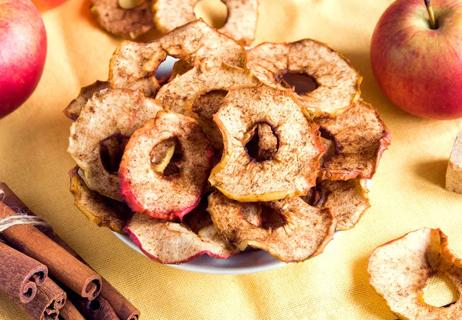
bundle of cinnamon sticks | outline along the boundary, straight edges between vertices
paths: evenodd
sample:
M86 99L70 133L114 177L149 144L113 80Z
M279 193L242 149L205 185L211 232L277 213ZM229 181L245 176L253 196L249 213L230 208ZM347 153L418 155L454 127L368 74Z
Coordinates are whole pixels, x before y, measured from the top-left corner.
M40 227L29 223L27 219L35 216L29 209L12 191L6 184L0 182L0 293L9 298L28 314L31 319L49 320L81 320L86 319L93 320L137 320L140 312L123 296L103 278L98 274L73 250L48 227Z

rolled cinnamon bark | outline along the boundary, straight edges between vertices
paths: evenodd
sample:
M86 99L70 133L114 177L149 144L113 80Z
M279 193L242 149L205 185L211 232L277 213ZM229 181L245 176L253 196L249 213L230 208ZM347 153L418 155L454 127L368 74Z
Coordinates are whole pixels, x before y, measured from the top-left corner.
M57 320L58 318L60 309L63 307L66 301L66 293L55 283L49 278L47 278L42 286L38 288L36 296L32 301L26 304L18 304L32 319L37 320Z
M72 302L68 299L63 307L60 311L58 319L61 320L85 320L85 319Z
M103 278L103 285L102 289L101 296L108 300L116 312L119 318L123 320L138 320L140 316L139 310L129 301L116 289L108 282Z
M34 299L37 293L37 286L42 286L48 275L48 270L46 266L34 259L14 249L2 242L0 242L0 292L2 292L11 298L15 303L28 303Z
M101 296L106 299L110 303L120 319L125 320L138 320L140 316L139 310L110 284L110 283L103 278ZM30 215L35 215L15 194L6 184L0 182L0 199L2 199L1 195L3 192L3 201L11 208L19 212L24 212ZM41 229L46 235L79 260L86 264L83 258L81 257L57 235L50 229L47 230Z
M2 232L2 236L9 244L18 250L48 266L49 272L52 276L82 297L92 300L98 296L101 290L101 277L86 265L73 256L60 246L32 225L15 225ZM4 202L0 201L0 219L15 215L15 212L8 206Z
M92 301L89 301L71 293L70 296L73 302L80 312L84 315L86 320L118 320L120 319L114 310L111 305L106 299L101 296L98 297Z

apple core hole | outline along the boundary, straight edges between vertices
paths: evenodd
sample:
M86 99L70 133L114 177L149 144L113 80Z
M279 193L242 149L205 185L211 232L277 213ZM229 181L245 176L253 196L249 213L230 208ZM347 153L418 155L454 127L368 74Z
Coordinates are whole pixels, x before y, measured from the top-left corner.
M152 148L150 153L151 165L154 171L161 174L165 177L169 177L177 175L180 171L180 167L179 165L183 158L184 157L181 145L179 141L176 137L172 137L162 141L157 144Z
M283 226L287 223L287 219L281 214L276 210L274 210L271 208L267 206L263 205L262 207L261 218L261 227L268 230L270 229L273 230Z
M117 174L124 150L129 138L124 136L120 134L115 134L105 139L100 142L100 156L101 162L104 168L108 173L113 174Z
M277 77L276 76L276 80L281 83L284 87L289 88L296 92L299 95L303 95L311 92L315 90L319 85L315 79L311 76L305 73L293 72L288 71Z
M194 13L197 19L203 19L205 23L215 28L222 28L225 24L227 20L228 14L228 9L226 5L222 1L218 0L201 0L197 2L194 8Z
M272 126L267 123L263 122L262 123L258 123L250 130L249 135L246 139L245 147L247 152L251 159L257 162L261 162L273 159L273 158L277 151L279 142L277 137Z
M437 307L448 307L460 298L460 294L457 289L453 283L445 274L438 272L438 273L429 278L423 290L423 298L426 303L432 306Z

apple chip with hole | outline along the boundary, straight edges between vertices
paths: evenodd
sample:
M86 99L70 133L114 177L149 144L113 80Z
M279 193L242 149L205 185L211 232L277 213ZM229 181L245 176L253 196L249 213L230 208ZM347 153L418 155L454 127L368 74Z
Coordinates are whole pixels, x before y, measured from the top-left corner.
M96 93L102 90L107 89L108 85L107 81L101 81L97 80L96 82L87 86L81 88L78 96L73 100L69 104L64 110L65 116L74 121L79 117L81 111L89 99Z
M227 17L223 26L217 30L244 45L249 45L254 38L258 14L258 0L220 0L227 7ZM194 10L200 0L192 0L188 1L180 0L157 0L153 6L154 20L156 27L164 32L168 32L197 19Z
M241 203L228 199L217 191L209 196L209 203L208 210L215 226L222 235L242 251L248 246L264 250L283 262L300 262L320 253L326 244L330 241L335 230L335 220L328 210L320 209L310 206L300 198L292 198L274 202L260 203ZM254 211L261 211L262 225L257 227L246 219L243 212L250 209Z
M236 249L221 236L210 222L210 218L206 211L201 209L196 209L181 222L168 221L151 218L145 215L135 214L125 229L131 240L149 257L165 264L176 264L186 262L198 256L206 254L215 258L226 259L236 253ZM200 220L190 226L188 219Z
M83 172L83 178L89 189L116 200L121 200L119 180L117 173L119 160L126 139L149 119L154 118L161 108L154 100L145 97L141 92L122 89L106 89L94 94L82 109L79 118L71 125L68 151ZM119 159L113 159L109 161L112 165L103 160L105 155L111 156L118 155Z
M91 12L100 26L109 33L121 37L134 39L154 28L153 19L150 0L91 0Z
M432 276L438 274L446 276L453 284L460 294L462 287L462 261L451 252L448 246L448 240L445 234L439 229L424 228L409 233L400 238L387 243L374 250L369 260L368 269L371 284L375 289L386 301L391 310L397 315L406 319L423 319L428 320L451 319L462 319L462 298L458 298L454 303L446 307L437 307L426 303L423 297L423 290Z
M312 194L308 197L307 202L312 205L319 208L328 209L335 218L337 222L337 230L347 230L353 228L360 219L363 214L370 206L368 195L368 189L366 185L366 180L354 179L356 180L340 181L330 181L328 180L320 181L313 190Z
M283 91L260 85L256 87L237 90L230 90L225 99L224 104L214 116L214 120L221 132L224 140L224 149L221 161L214 167L209 178L209 182L229 198L243 202L272 201L307 194L315 183L319 171L320 159L323 150L317 133L314 126L306 119L298 106L288 91ZM260 161L257 157L250 155L246 146L251 139L256 126L266 124L271 128L269 140L277 139L277 150L271 155L270 159Z
M201 20L198 20L177 28L163 36L159 41L163 49L170 55L186 62L190 65L201 69L214 68L221 66L223 63L231 66L240 67L245 67L247 55L245 49L232 39L214 29Z
M325 115L334 116L346 110L360 95L361 76L351 65L348 60L324 44L309 38L295 42L289 43L264 43L249 50L247 66L258 79L268 85L283 88L290 88L294 89L298 101L308 116L320 116Z
M210 169L213 152L199 125L194 119L175 113L161 113L154 119L149 121L132 135L125 149L120 166L119 173L121 181L121 189L125 200L133 211L145 214L155 218L168 220L181 219L199 204Z
M321 178L331 180L348 180L357 178L370 179L374 175L383 151L389 146L391 140L391 136L379 115L373 107L362 100L359 100L349 109L335 118L326 118L318 119L317 122L320 126L323 137L331 141L332 145L331 152L327 152L323 158L321 172Z
M78 173L78 167L70 171L70 190L74 197L74 205L91 221L99 226L105 226L121 234L124 227L132 215L131 210L123 203L103 196L96 192L89 189Z
M194 68L181 75L176 77L160 89L156 97L156 101L170 111L196 116L199 115L192 110L195 104L197 109L197 99L206 94L213 91L243 88L257 86L258 80L251 75L247 70L226 65L205 70ZM215 109L220 106L212 105ZM213 110L206 115L208 115L215 110Z
M160 87L160 84L156 77L156 72L159 66L166 58L167 54L161 47L158 41L154 41L149 43L139 43L128 41L124 41L114 52L111 58L109 68L109 83L112 88L125 88L135 90L142 90L146 96L154 96L157 91Z

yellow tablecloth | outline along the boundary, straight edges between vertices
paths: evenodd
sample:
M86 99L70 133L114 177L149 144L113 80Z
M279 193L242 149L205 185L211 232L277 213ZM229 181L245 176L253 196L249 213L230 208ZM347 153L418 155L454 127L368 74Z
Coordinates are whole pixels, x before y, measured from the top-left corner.
M344 53L364 75L363 96L378 108L393 134L392 146L384 155L382 163L373 181L371 196L372 207L354 229L337 234L323 254L304 263L290 265L278 270L243 276L210 276L180 271L152 262L128 248L105 229L96 227L74 208L68 189L68 170L75 164L66 152L70 122L63 117L62 109L77 94L80 87L99 79L106 79L109 57L119 42L98 29L89 16L88 1L71 0L59 8L43 14L48 34L48 53L46 67L40 84L34 94L20 110L0 121L0 179L9 184L35 212L47 219L61 236L71 245L98 271L108 279L139 307L145 319L395 319L384 302L368 284L367 259L373 247L422 226L439 227L448 234L453 248L462 256L462 196L445 191L443 187L447 160L454 137L462 126L462 121L434 121L418 119L398 110L381 93L371 73L369 55L370 37L376 22L391 0L260 0L259 18L256 43L267 41L290 41L308 37L325 42ZM0 320L24 319L23 313L4 299L0 299Z

